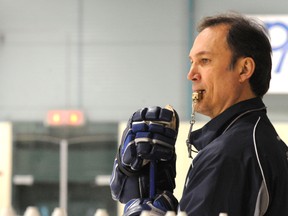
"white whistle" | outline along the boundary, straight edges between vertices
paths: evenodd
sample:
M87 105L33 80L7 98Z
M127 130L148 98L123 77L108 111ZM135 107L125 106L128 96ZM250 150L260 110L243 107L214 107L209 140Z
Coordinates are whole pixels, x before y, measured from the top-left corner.
M93 216L109 216L107 210L105 209L97 209L95 215Z
M28 206L25 211L23 216L41 216L39 211L37 207L33 206Z
M67 216L67 212L62 208L56 207L53 211L51 216Z

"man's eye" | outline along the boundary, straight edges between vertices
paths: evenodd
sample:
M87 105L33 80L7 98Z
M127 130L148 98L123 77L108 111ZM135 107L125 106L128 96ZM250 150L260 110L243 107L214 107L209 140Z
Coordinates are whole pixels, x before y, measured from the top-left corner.
M204 58L202 59L201 60L202 64L206 64L210 62L210 59Z

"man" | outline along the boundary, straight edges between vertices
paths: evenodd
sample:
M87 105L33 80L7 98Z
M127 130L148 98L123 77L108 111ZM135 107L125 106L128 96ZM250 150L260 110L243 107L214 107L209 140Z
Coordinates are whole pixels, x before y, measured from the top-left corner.
M266 115L266 108L261 99L268 90L271 76L271 46L264 28L255 21L238 14L223 14L211 17L207 17L199 24L199 33L195 40L189 55L191 67L187 78L193 82L193 92L199 95L194 101L194 108L196 112L209 116L211 120L202 128L189 134L188 146L193 145L199 152L193 161L188 173L182 196L178 206L178 211L184 211L190 216L215 216L224 211L230 216L256 216L260 215L283 216L288 215L288 148L281 140ZM168 148L160 142L153 144L148 139L138 145L136 137L143 137L139 132L145 130L133 130L136 136L129 141L136 140L133 144L133 149L127 157L127 149L131 149L124 140L121 145L118 159L115 163L132 172L136 170L141 173L130 177L115 168L112 176L124 175L127 181L117 185L122 187L122 192L131 185L131 190L149 190L149 183L147 179L150 175L148 171L142 172L150 164L146 161L161 161L161 165L167 170L175 168L173 164L175 156L157 158L158 154L147 151L143 158L143 146L161 146L160 152L169 152L175 155L173 147ZM131 196L126 193L119 193L115 198L123 201L125 197L132 200L126 204L125 215L138 215L141 210L151 209L154 215L164 215L167 210L175 210L177 203L172 194L174 185L165 188L165 179L170 182L174 178L174 174L166 175L162 178L156 175L156 187L158 195L154 198L147 199L139 193ZM142 164L136 167L128 163L123 163L123 158L127 158L131 161L140 160ZM146 122L146 117L142 115L142 119L132 117L132 122L128 128L132 128L133 123ZM145 179L144 185L128 183L132 178L139 179ZM112 194L115 195L116 181L111 181ZM171 127L175 132L175 136L169 136L176 139L178 127ZM157 186L158 178L161 183L162 189ZM149 122L158 121L160 117L156 117ZM167 122L179 119L170 117ZM176 112L172 110L173 115L177 116ZM175 143L170 141L170 147ZM166 128L166 123L161 126ZM152 134L156 133L148 130Z

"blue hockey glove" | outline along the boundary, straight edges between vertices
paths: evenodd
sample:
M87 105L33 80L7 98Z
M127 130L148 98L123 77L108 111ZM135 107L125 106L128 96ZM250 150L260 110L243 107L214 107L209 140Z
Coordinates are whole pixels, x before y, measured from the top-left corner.
M164 191L163 193L156 196L155 199L142 199L140 198L131 200L125 205L124 212L123 216L139 216L143 210L149 211L149 215L154 216L163 216L165 215L167 211L172 211L177 212L178 203L177 199L173 196L173 194L168 191Z
M165 108L155 107L144 108L135 112L129 121L126 129L123 134L118 159L121 159L121 165L131 172L140 170L144 166L151 160L165 161L170 160L173 158L175 151L175 144L178 131L179 121L177 113L171 106L166 106Z
M122 203L126 203L130 200L136 198L140 198L149 197L150 188L149 173L149 166L144 166L141 172L135 173L130 173L126 171L124 172L119 169L119 164L116 158L114 165L112 174L110 182L110 186L112 198L121 202ZM155 181L156 187L156 192L159 193L163 192L165 190L172 192L175 188L176 166L176 154L175 157L168 161L157 161L156 183Z
M114 165L110 185L112 195L113 199L118 200L123 203L125 203L134 198L143 198L149 196L149 163L151 160L156 161L156 175L155 185L156 193L162 193L165 189L172 192L175 187L176 165L175 143L177 136L179 124L179 120L177 112L170 106L166 106L165 108L155 107L143 108L134 113L128 122L127 127L123 133L121 142Z

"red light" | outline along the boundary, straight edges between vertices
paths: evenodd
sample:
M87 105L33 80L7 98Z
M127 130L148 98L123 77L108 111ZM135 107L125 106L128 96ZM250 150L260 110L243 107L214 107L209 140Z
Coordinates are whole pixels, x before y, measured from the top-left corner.
M74 113L70 115L70 119L69 119L71 123L77 123L79 119L77 115L78 114L74 114Z
M56 123L60 123L61 119L61 117L59 113L54 113L52 116L52 120L56 125Z
M80 126L84 124L84 116L82 111L78 110L52 110L48 112L46 121L47 125L52 126Z
M84 119L83 112L78 110L70 110L72 111L68 111L67 114L68 125L75 125L73 126L83 125L84 123Z

